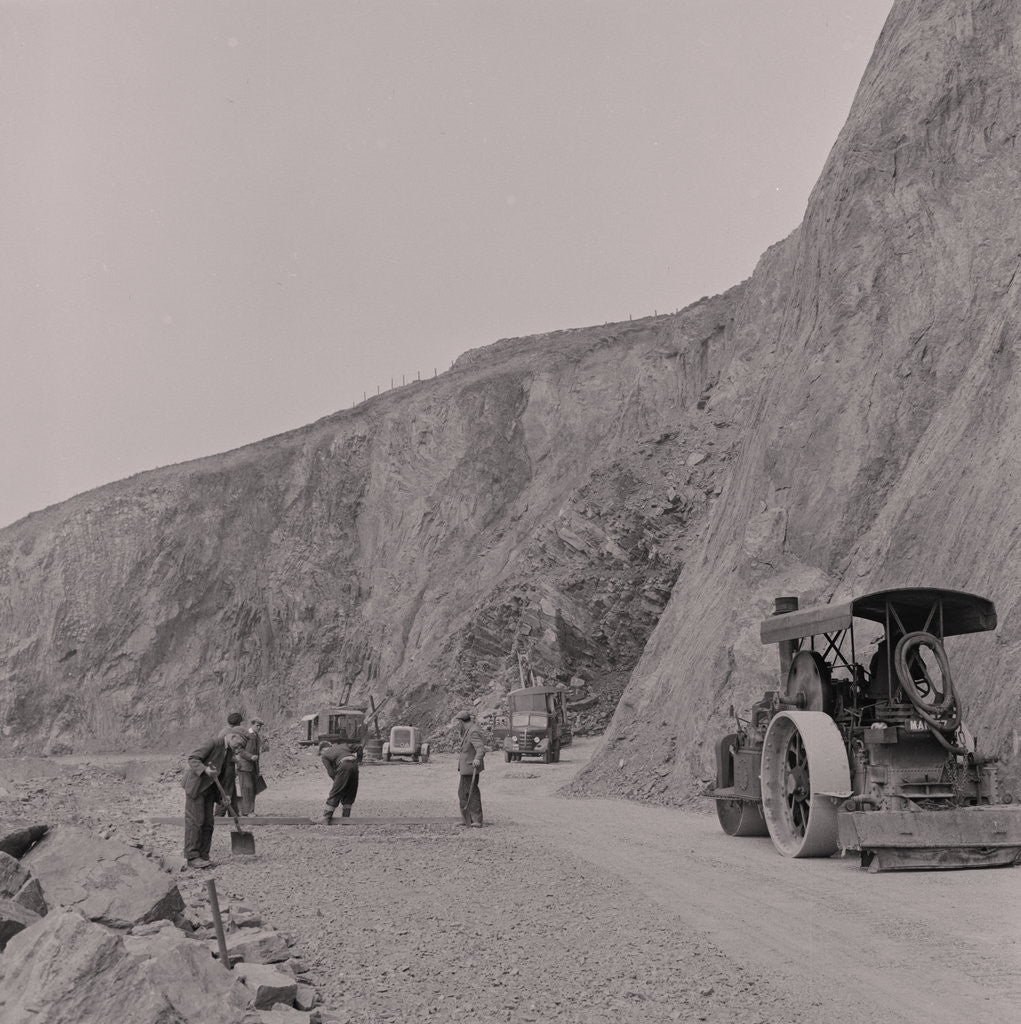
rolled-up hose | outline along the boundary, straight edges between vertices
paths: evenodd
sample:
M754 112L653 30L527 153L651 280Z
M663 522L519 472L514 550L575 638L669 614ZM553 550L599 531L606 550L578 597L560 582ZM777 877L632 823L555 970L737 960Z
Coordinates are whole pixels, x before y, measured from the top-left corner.
M960 714L944 647L937 637L925 631L914 631L903 636L897 644L894 653L894 665L901 686L918 714L934 732L953 733L960 723ZM944 687L942 700L932 704L925 703L912 676L908 662L909 658L922 645L931 649L937 661ZM940 716L950 713L950 718L945 720Z
M966 747L957 745L953 743L944 736L941 730L942 727L934 727L932 723L927 722L931 734L946 750L955 755L966 757L973 754ZM972 755L972 760L975 760Z

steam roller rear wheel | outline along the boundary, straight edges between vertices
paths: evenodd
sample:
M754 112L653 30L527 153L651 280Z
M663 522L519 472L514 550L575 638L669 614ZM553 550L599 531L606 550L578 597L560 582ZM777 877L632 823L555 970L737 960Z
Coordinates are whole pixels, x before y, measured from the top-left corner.
M716 799L716 808L719 821L725 833L733 837L766 836L768 832L760 804L744 801L725 799Z
M837 803L818 794L825 793L849 794L851 790L848 760L841 733L830 716L821 712L789 711L780 713L771 721L764 740L761 763L761 784L764 817L774 846L782 855L797 858L831 856L837 849Z

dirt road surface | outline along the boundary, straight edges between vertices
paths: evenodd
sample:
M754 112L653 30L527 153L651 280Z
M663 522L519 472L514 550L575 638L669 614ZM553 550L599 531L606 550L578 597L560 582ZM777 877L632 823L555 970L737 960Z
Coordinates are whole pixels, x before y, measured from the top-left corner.
M258 908L266 922L294 936L328 1005L353 1024L414 1021L715 1022L766 1024L876 1020L914 1024L1004 1024L1015 1019L1021 1000L1021 869L867 875L854 857L795 862L776 855L768 839L734 839L722 834L714 815L619 801L565 799L556 793L588 759L597 741L585 740L568 750L559 764L506 763L491 754L482 781L487 828L459 828L453 755L437 755L428 763L365 764L351 826L253 826L258 852L253 860L231 860L228 830L218 825L213 850L220 892ZM150 815L181 813L180 759L134 760L32 760L57 776L40 788L23 762L13 782L11 762L0 761L0 774L21 812L77 819L170 856L180 852L180 829L147 823ZM272 755L263 764L271 788L258 799L259 815L318 815L329 783L311 752ZM191 906L203 902L205 874L185 871L180 887ZM357 825L358 818L380 816L447 819L416 825Z

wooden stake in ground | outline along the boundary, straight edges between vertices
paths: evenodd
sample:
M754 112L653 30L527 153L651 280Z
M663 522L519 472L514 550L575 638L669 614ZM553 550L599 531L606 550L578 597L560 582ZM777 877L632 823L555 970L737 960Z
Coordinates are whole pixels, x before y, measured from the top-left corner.
M211 911L218 944L221 962L228 970L232 969L227 949L223 924L214 879L208 878L206 885Z

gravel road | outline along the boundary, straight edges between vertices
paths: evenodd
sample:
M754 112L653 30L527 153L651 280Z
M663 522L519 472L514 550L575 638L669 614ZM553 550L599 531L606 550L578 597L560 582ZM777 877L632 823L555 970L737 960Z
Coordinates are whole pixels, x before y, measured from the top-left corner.
M752 1024L817 1021L998 1024L1013 1019L1021 998L1021 869L869 875L859 870L856 857L791 862L776 855L768 839L732 839L721 832L713 815L621 801L564 799L555 794L588 759L597 741L582 740L555 765L491 761L481 783L488 826L480 831L459 828L453 755L436 755L429 764L365 764L352 825L253 827L259 854L253 860L231 860L228 829L218 827L213 850L220 892L258 908L266 922L293 936L328 1006L353 1023L418 1021L709 1022ZM47 760L64 784L36 793L30 777L19 782L32 798L19 806L109 827L117 838L140 840L163 855L179 854L181 829L141 822L142 816L182 813L176 759ZM311 752L301 752L275 770L272 751L263 765L271 788L259 798L259 814L317 815L329 783ZM183 873L180 887L190 905L204 902L204 873ZM356 824L367 816L447 818L441 822L411 825Z

